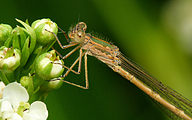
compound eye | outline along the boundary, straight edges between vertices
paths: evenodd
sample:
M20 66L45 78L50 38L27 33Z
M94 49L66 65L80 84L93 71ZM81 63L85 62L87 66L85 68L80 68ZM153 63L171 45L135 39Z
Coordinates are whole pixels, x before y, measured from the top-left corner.
M84 22L80 22L77 24L77 28L80 28L84 30L84 32L87 28L86 24Z
M69 36L69 38L74 39L75 35L71 33L67 36Z

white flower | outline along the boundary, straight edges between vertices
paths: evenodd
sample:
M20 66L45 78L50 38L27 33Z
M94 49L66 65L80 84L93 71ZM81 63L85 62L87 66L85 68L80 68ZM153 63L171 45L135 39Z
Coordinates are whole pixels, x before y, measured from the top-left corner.
M44 45L48 45L47 44L52 42L55 41L55 37L54 34L57 34L58 30L57 24L54 22L53 22L49 19L40 19L42 20L37 20L32 23L31 27L35 30L37 39L37 43L38 43L44 46ZM52 32L54 33L51 33Z
M32 103L29 110L26 112L24 112L23 119L26 120L46 120L46 119L48 116L48 112L46 106L43 102L39 101L36 101Z
M4 46L3 45L0 49L0 67L1 71L9 73L10 72L14 71L20 64L20 58L21 60L20 51L18 49L10 48L8 48Z
M29 100L29 96L27 90L20 84L16 82L12 83L11 83L6 86L3 91L3 97L0 101L0 119L3 120L46 120L48 116L48 112L46 106L43 102L39 101L35 101L35 102L31 104L31 107L27 101Z
M61 76L64 70L63 65L63 61L59 59L59 56L56 57L56 55L55 50L51 50L53 51L50 51L46 53L42 54L36 59L35 66L36 75L43 79L47 80Z
M2 82L0 82L0 100L3 96L3 89L5 88L5 84Z

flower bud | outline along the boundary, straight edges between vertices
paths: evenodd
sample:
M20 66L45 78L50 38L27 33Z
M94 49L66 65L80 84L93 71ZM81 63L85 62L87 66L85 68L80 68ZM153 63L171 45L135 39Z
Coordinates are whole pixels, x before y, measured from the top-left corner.
M51 92L50 91L59 89L62 85L63 83L63 81L62 81L58 79L59 80L52 80L48 82L45 82L41 87L41 91L47 92Z
M0 49L0 70L4 72L5 73L9 73L15 70L20 64L20 57L21 59L20 55L20 51L18 49L8 48L4 46L3 45Z
M55 78L61 76L62 72L63 74L64 68L62 67L63 61L59 60L59 56L56 57L55 50L53 50L51 51L43 54L38 57L35 62L35 72L36 74L34 75L38 75L41 78L47 80L51 80L49 79Z
M33 78L30 73L29 76L25 76L21 77L20 82L20 84L24 87L25 87L28 92L29 96L30 96L34 93L34 89Z
M43 46L47 45L49 43L53 42L55 40L55 36L50 32L52 32L56 34L57 34L58 30L57 24L53 22L49 19L40 19L42 20L37 20L32 23L32 25L31 25L34 30L35 30L37 38L37 43ZM47 30L49 31L46 31Z
M12 30L12 27L10 25L6 24L0 24L0 45L1 47L11 34Z

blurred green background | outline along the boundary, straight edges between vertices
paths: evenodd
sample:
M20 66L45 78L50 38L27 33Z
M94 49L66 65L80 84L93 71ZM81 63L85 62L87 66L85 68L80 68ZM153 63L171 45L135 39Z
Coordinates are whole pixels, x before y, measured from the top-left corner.
M192 80L192 46L192 14L190 13L192 10L192 4L190 0L181 1L179 0L127 0L84 0L80 1L74 0L49 0L45 1L35 0L31 1L21 0L16 1L12 0L2 0L0 6L1 15L0 16L0 23L6 23L12 25L14 27L19 24L14 20L17 18L23 20L29 19L30 24L35 20L43 18L49 18L58 24L58 26L67 32L71 24L75 24L79 21L84 21L88 27L88 32L94 31L109 38L111 42L118 46L125 55L143 67L156 78L177 91L186 97L192 100L192 86L191 88ZM58 119L65 120L122 120L162 120L169 119L165 113L143 92L121 76L93 57L88 56L88 73L90 85L90 90L84 90L64 83L62 87L59 89L50 93L46 101L49 113L49 117L48 120L54 120ZM69 74L66 80L84 81L84 77L83 73L84 69L82 69L82 75ZM74 60L79 56L77 52L73 57L69 57L65 62L65 66L70 66ZM64 55L69 51L67 50L61 50L56 42L54 46L58 51ZM67 44L66 40L62 34L59 34L59 39L63 41L63 44Z

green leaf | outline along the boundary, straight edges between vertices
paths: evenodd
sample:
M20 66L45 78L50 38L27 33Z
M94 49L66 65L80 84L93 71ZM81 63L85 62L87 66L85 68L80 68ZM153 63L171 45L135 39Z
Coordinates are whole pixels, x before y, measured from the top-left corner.
M22 49L24 45L27 38L26 35L22 29L18 26L19 31L20 35L20 41L21 47Z
M29 36L26 40L24 45L22 49L21 60L21 66L24 66L26 63L29 57L30 53L30 51L28 47L29 45Z
M30 56L28 60L28 61L24 67L26 68L24 69L32 69L34 64L37 57L37 55L38 57L41 50L42 50L42 46L37 46L39 47L36 46L34 51L33 52Z
M30 38L30 43L29 47L30 55L32 53L35 47L36 43L36 35L34 29L32 28L26 23L18 19L15 20L17 21L23 25L26 29L22 28L20 29L22 29L27 33L29 34Z
M11 43L13 36L13 34L5 41L4 45L5 47L10 48L11 47Z
M16 31L13 36L13 48L17 48L17 49L21 50L18 37Z

